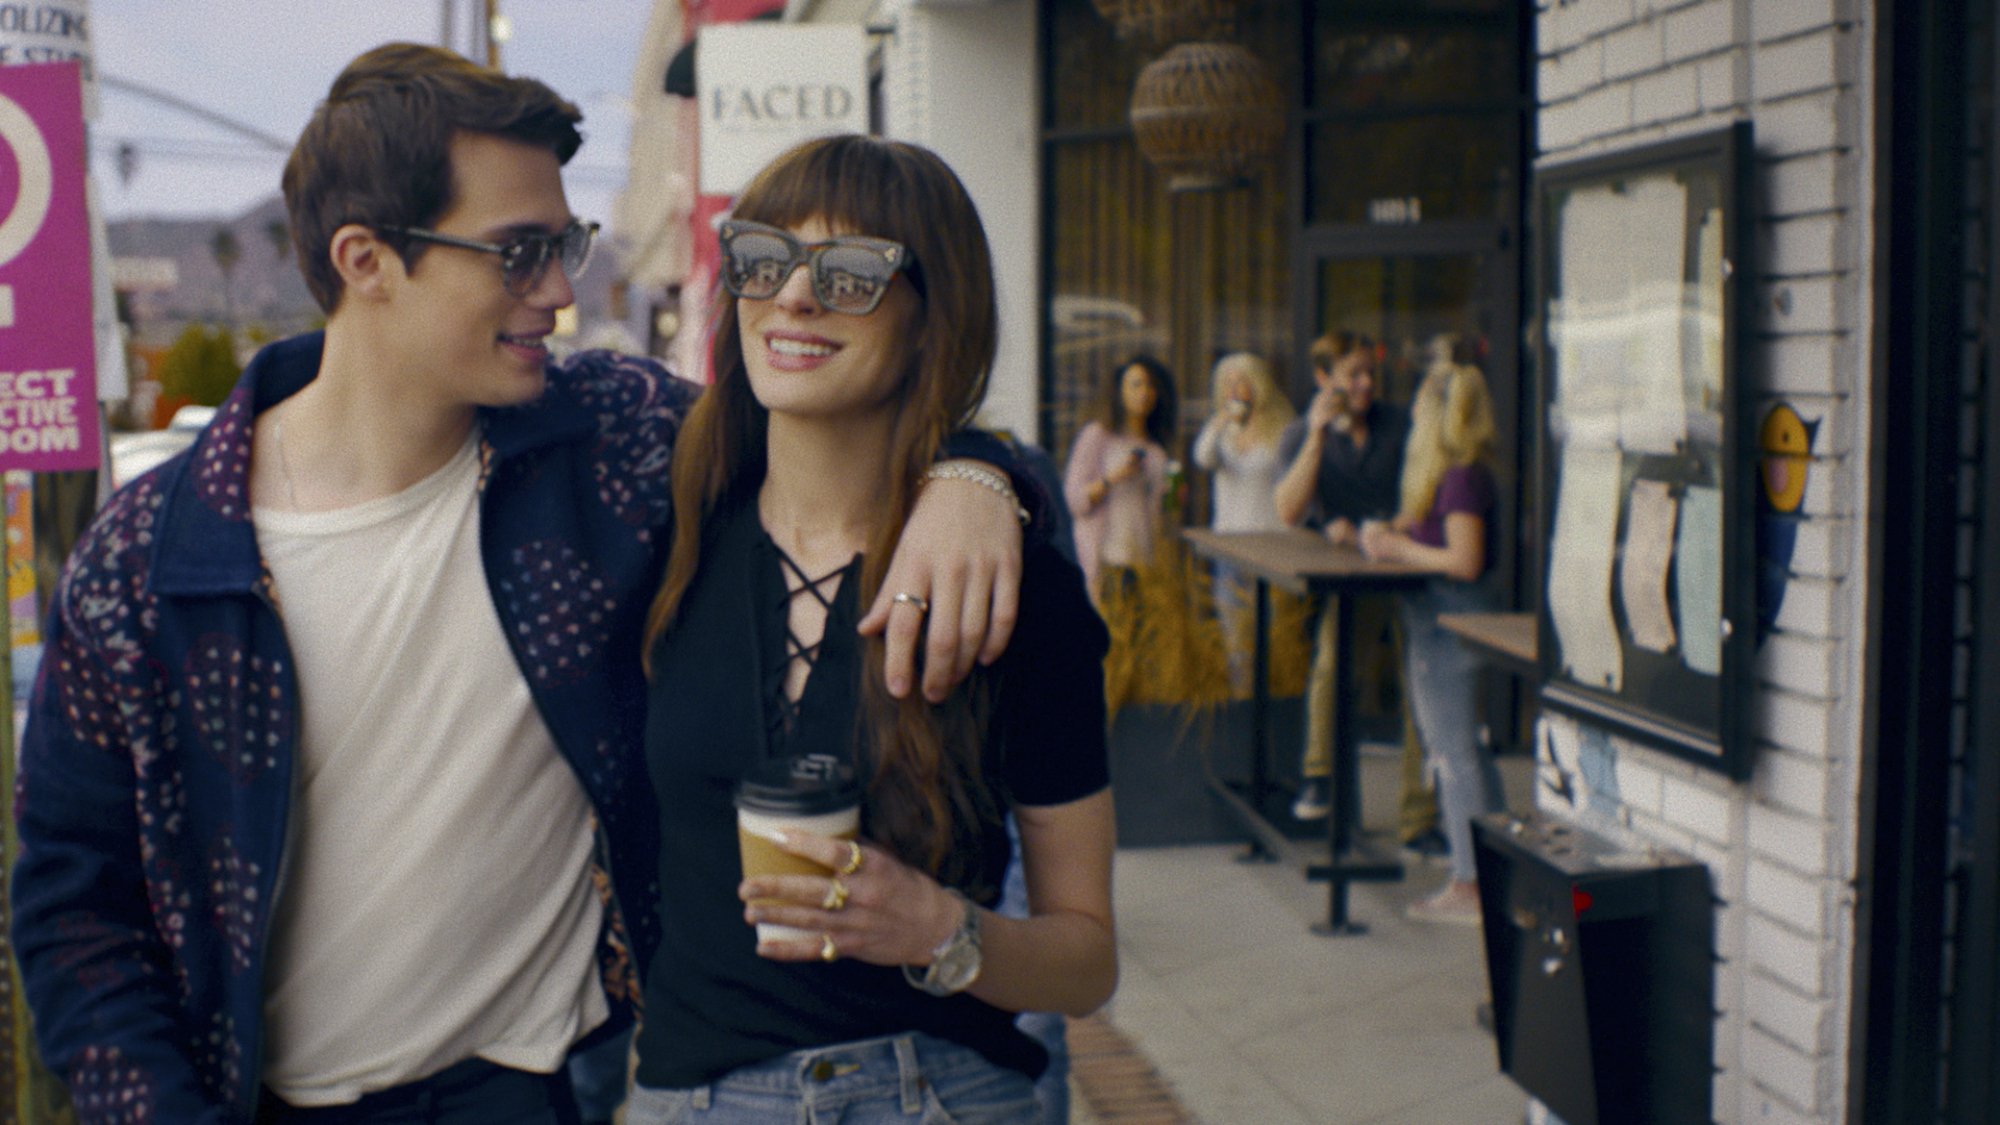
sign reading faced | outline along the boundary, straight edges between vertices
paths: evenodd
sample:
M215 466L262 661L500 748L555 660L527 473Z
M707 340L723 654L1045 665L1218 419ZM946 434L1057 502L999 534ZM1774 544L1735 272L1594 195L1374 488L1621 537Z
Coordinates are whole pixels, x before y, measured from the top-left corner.
M697 100L700 107L700 191L705 194L735 195L773 158L797 144L822 135L867 132L869 102L866 31L857 25L819 26L750 23L703 27L696 51Z

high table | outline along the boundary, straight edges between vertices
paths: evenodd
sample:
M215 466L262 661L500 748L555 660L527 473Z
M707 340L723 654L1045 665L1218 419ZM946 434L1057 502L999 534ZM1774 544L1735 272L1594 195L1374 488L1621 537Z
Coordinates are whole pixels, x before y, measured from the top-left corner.
M1438 620L1440 626L1453 633L1484 659L1503 670L1524 676L1534 676L1537 666L1537 624L1535 614L1528 612L1483 612L1473 613L1440 614Z
M1327 921L1313 925L1314 933L1333 935L1365 932L1366 927L1350 920L1346 905L1351 882L1401 880L1404 870L1398 857L1376 855L1357 837L1360 824L1359 756L1352 725L1352 597L1359 594L1407 589L1421 585L1428 573L1398 564L1368 560L1357 548L1336 546L1317 533L1301 530L1270 532L1222 533L1201 529L1183 529L1183 536L1197 554L1226 563L1256 580L1252 714L1251 774L1245 795L1235 785L1210 773L1209 784L1250 832L1250 857L1290 857L1291 842L1264 818L1262 807L1271 790L1268 757L1269 587L1274 584L1291 591L1325 599L1325 612L1334 613L1336 672L1333 685L1333 744L1332 805L1328 821L1329 862L1306 865L1307 878L1330 884Z

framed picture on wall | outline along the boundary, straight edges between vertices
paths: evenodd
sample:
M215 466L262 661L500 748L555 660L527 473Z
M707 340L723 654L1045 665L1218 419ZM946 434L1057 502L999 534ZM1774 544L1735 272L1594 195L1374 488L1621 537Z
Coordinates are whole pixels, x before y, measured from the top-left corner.
M1751 129L1741 122L1726 129L1541 169L1536 176L1533 341L1540 378L1538 483L1546 568L1538 629L1543 703L1737 777L1749 771L1747 739L1741 730L1754 642L1754 461L1741 394Z

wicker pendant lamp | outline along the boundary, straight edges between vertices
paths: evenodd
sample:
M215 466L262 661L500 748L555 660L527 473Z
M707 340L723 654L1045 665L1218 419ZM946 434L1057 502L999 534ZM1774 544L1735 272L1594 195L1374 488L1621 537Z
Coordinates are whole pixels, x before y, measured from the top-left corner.
M1162 45L1183 40L1215 40L1232 30L1238 17L1251 0L1092 0L1093 6L1113 27L1118 37Z
M1243 184L1252 165L1278 151L1285 134L1284 95L1257 56L1241 44L1198 42L1179 44L1143 69L1137 78L1129 113L1137 146L1149 161L1168 174L1169 191L1215 190Z

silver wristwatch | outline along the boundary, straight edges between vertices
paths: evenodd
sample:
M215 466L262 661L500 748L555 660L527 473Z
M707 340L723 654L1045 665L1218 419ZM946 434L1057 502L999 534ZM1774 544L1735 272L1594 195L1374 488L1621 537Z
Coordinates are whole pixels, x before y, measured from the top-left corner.
M979 907L957 889L945 888L963 907L962 919L957 931L932 951L932 963L922 972L910 965L901 966L905 977L912 986L930 995L942 997L962 992L977 981L982 967L982 957Z

